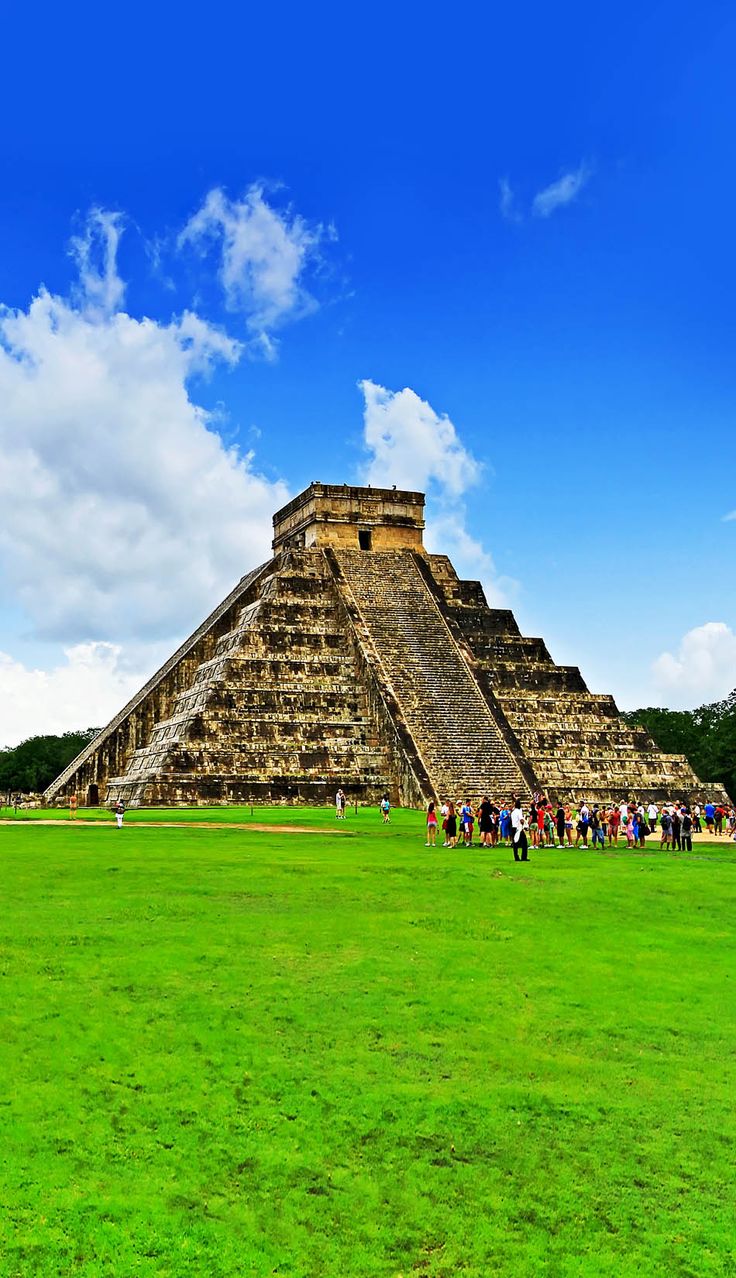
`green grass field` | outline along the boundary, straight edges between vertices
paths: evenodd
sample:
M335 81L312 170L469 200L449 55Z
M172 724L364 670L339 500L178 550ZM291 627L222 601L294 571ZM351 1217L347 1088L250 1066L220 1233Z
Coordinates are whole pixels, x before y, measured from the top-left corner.
M0 826L2 860L0 1273L20 1278L287 1275L297 1278L370 1276L605 1275L733 1275L736 1271L734 1192L736 1005L733 923L736 900L736 843L701 843L692 854L543 852L516 866L507 851L425 849L422 814L398 812L386 828L375 811L351 812L340 838L331 811L256 810L252 821L309 825L314 833L197 828L197 820L251 820L250 813L208 809L183 829L136 827L152 814L129 814L123 832L107 826Z

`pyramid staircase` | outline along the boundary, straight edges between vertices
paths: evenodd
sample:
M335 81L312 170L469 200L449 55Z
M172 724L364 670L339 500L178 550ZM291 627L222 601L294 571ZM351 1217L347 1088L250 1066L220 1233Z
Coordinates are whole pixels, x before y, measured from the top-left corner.
M363 643L374 648L385 683L401 711L405 724L425 768L431 791L436 797L477 798L487 792L499 797L528 796L529 784L512 753L464 653L451 632L419 568L416 555L408 550L363 553L359 550L337 550L332 552L343 588L353 602L362 622Z

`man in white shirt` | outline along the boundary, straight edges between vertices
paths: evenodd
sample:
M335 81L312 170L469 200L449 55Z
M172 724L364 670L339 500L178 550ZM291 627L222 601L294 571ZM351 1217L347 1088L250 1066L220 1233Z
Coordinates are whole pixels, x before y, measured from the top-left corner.
M518 799L514 799L514 808L511 813L512 837L512 844L515 861L528 861L528 843L525 831L526 821Z
M649 826L651 830L655 830L658 816L658 809L656 804L653 802L648 805L647 813Z

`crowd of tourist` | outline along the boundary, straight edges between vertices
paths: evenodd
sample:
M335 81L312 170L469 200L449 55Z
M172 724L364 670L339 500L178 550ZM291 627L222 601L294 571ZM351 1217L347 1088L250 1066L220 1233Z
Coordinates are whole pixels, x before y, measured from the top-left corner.
M624 839L629 847L644 847L648 836L658 837L662 849L692 850L692 835L706 832L715 836L727 835L736 840L736 810L721 803L689 804L685 803L645 804L623 801L606 804L552 804L544 795L536 794L525 808L517 797L510 802L496 803L485 795L479 803L446 801L439 807L430 801L426 813L427 846L436 846L438 830L443 831L443 847L472 846L477 825L480 846L507 845L513 847L515 860L527 860L529 847L595 847L616 846Z

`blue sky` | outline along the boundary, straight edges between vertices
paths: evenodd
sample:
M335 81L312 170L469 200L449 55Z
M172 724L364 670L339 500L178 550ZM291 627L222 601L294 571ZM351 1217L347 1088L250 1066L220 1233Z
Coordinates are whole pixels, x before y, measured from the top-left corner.
M432 548L447 549L466 575L482 577L494 601L511 603L525 632L544 635L556 659L579 664L592 687L614 693L621 704L694 705L725 694L736 684L734 413L736 405L733 239L736 17L727 5L528 6L497 15L463 3L435 16L419 6L282 7L271 15L214 3L202 9L127 5L123 19L88 6L10 13L2 57L7 122L0 147L0 432L4 461L0 483L0 742L104 720L242 573L267 552L271 510L313 479L341 482L370 477L428 487Z

